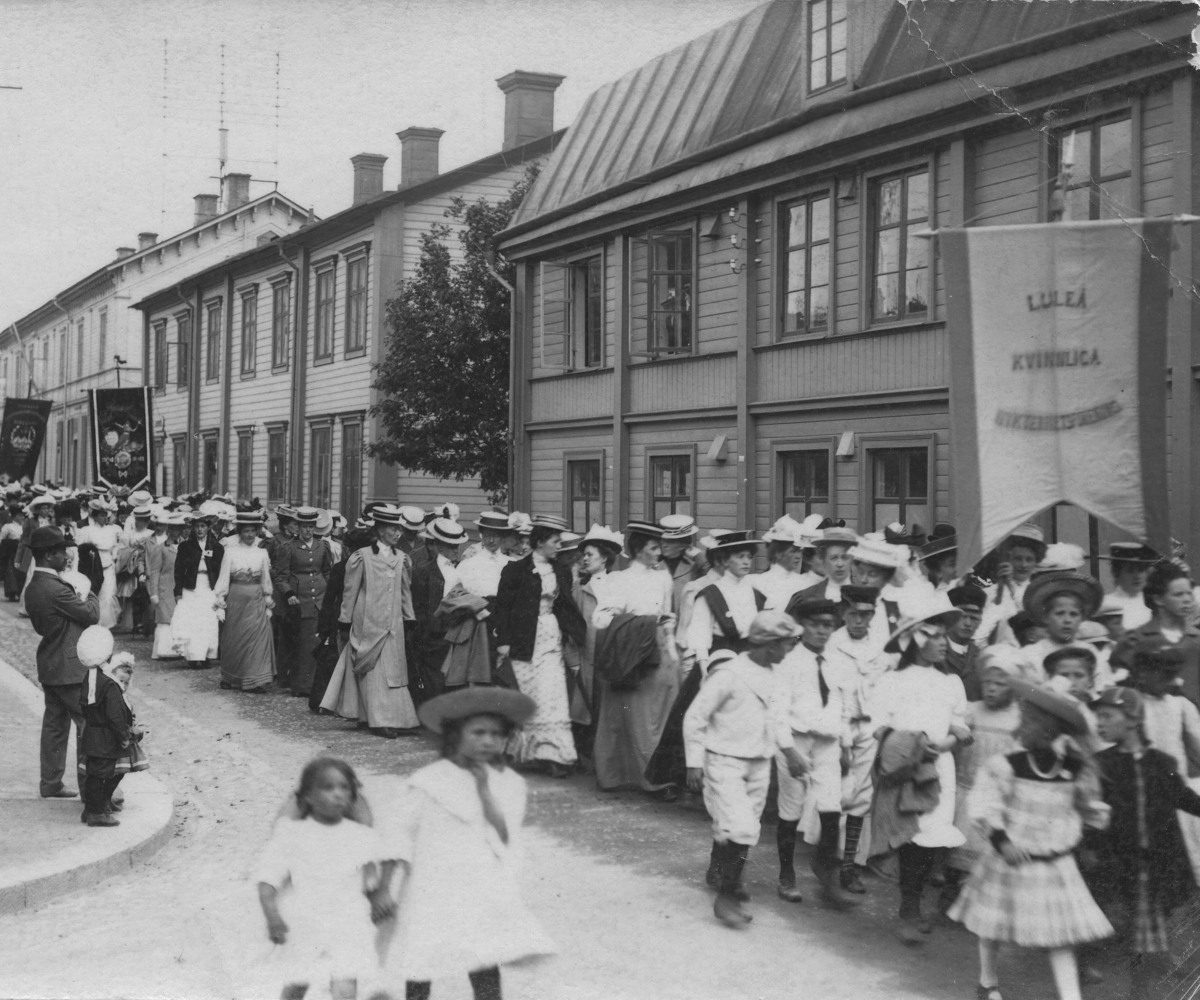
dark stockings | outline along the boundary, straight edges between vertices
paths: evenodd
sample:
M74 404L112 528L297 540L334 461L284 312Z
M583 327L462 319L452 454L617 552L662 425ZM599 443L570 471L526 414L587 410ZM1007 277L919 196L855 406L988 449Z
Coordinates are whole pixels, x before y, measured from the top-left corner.
M501 973L497 966L468 973L475 1000L501 1000ZM408 981L406 985L405 1000L429 1000L432 992L432 983L428 981Z
M842 861L843 867L853 867L858 850L864 823L864 817L849 815L846 817L845 834L845 841Z
M795 885L796 879L794 865L794 857L797 837L798 821L788 821L781 819L777 821L776 832L777 847L780 867L779 882L784 885Z
M901 896L900 915L901 919L920 920L922 894L933 867L935 855L934 850L909 843L900 847L898 851L900 892Z

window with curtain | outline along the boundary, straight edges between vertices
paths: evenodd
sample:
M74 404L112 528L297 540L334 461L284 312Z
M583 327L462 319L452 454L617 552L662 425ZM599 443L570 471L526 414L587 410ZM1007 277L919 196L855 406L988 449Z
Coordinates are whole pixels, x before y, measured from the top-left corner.
M778 507L781 513L800 520L812 514L828 515L830 511L829 451L824 448L779 452L779 479L781 486L781 495Z
M929 311L929 240L915 234L929 227L929 172L922 168L878 180L872 186L873 230L872 315L875 320L896 320L927 316Z
M367 292L367 276L368 258L364 255L348 260L346 266L346 290L345 351L349 353L364 350L366 338Z
M567 463L571 516L571 529L576 532L585 533L593 523L603 523L601 465L600 459L571 460Z
M929 468L929 453L927 448L873 449L870 453L870 464L872 478L873 522L866 530L878 530L891 523L930 525Z
M691 455L666 455L651 457L650 462L651 496L651 518L656 521L666 514L693 514L692 479Z
M333 346L335 270L330 266L316 273L315 286L314 349L314 360L323 360L332 358Z
M787 244L783 259L784 274L782 284L784 291L782 336L795 336L826 330L829 325L831 200L827 192L787 203L784 207L781 230L787 234Z

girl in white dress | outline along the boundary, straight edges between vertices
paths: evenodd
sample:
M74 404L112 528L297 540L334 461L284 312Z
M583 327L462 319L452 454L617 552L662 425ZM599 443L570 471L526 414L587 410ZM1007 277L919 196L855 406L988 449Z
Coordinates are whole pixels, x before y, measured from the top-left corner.
M379 886L378 867L382 851L376 832L350 818L358 798L359 784L351 766L336 758L318 758L304 767L295 796L300 818L280 817L264 851L255 876L270 940L281 947L278 957L284 977L283 1000L301 1000L311 984L328 985L334 1000L355 1000L358 980L378 966L374 950L373 905L377 916L384 917L391 911L385 900L368 896Z
M934 759L939 786L937 805L919 816L917 828L910 841L898 847L901 901L897 936L906 944L919 944L933 927L921 912L922 895L934 864L936 848L962 847L967 838L954 824L956 775L953 751L971 740L966 693L960 678L944 669L949 640L945 629L960 613L942 592L909 609L887 646L888 652L901 651L898 666L881 677L872 693L870 715L880 738L885 730L901 733L923 733Z
M101 497L89 501L89 523L76 532L76 546L91 544L97 549L103 573L102 584L98 594L100 605L99 626L112 630L120 616L120 606L117 596L117 579L115 559L118 547L126 542L123 530L108 522L116 510L116 504Z

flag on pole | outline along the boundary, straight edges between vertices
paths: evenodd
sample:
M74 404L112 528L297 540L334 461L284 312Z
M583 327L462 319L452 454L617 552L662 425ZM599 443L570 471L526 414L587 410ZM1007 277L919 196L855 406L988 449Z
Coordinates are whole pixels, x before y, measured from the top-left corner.
M968 566L998 544L1013 528L1056 503L1068 501L1166 552L1169 547L1166 453L1166 326L1173 219L1165 219L968 228L938 231L946 274L951 365L951 483L962 563Z
M9 398L4 400L3 421L0 427L0 472L5 472L14 480L34 476L45 438L47 424L52 405L50 400Z
M151 389L147 387L89 390L93 461L96 480L110 487L121 486L133 490L150 483L153 470L153 445L151 411Z

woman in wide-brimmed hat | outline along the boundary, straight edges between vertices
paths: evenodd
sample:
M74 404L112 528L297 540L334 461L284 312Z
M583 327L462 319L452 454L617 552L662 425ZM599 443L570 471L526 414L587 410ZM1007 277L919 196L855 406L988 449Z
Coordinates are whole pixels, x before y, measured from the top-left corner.
M594 738L594 726L598 709L597 688L594 667L595 644L597 631L591 617L602 600L611 574L624 547L624 535L605 526L594 523L579 543L579 557L580 575L574 587L573 597L583 616L587 629L586 639L579 653L580 663L571 694L571 719L576 728L577 745L590 759Z
M213 588L218 580L225 550L212 533L212 518L196 513L190 516L191 534L180 545L176 556L174 590L177 603L172 622L172 636L178 653L194 668L204 667L217 658L219 649L219 622L214 601Z
M504 747L538 712L534 701L520 692L494 687L470 687L435 697L420 706L421 723L443 737L442 759L410 775L394 808L380 808L379 829L389 856L406 870L399 892L394 933L387 946L383 975L394 995L404 994L410 1000L429 1000L432 980L469 975L476 1000L494 1000L501 996L500 966L552 954L555 947L521 899L518 867L527 794L524 779L505 763ZM372 902L387 904L392 864L388 864Z
M118 548L124 543L124 534L121 529L110 522L117 509L115 502L99 497L88 502L89 523L76 532L76 543L81 549L86 545L94 546L98 554L102 573L102 582L98 593L100 604L99 626L111 629L116 625L122 609L117 594L117 580L116 557Z
M178 654L171 636L171 623L176 607L174 571L180 542L187 534L187 522L184 516L179 514L169 514L164 511L159 514L158 523L166 529L166 535L163 541L147 547L147 590L154 613L155 626L151 657L157 660L178 658Z
M567 526L563 519L545 514L532 518L531 554L503 568L497 597L495 620L499 655L509 658L520 689L538 702L538 711L510 744L510 752L517 763L541 762L552 776L565 776L578 760L572 731L563 644L567 638L580 647L586 642L586 625L572 595L571 571L554 561Z
M264 521L260 511L240 511L236 515L237 542L226 547L214 593L215 604L226 611L220 639L221 667L221 688L254 691L264 689L272 683L275 672L275 653L270 620L274 589L269 554L256 543Z
M313 676L317 665L312 653L317 643L317 618L334 561L331 551L324 541L313 536L322 511L314 507L301 506L295 509L296 537L279 543L270 562L276 591L285 605L283 621L285 625L278 648L280 685L287 684L292 695L308 698L311 692Z

